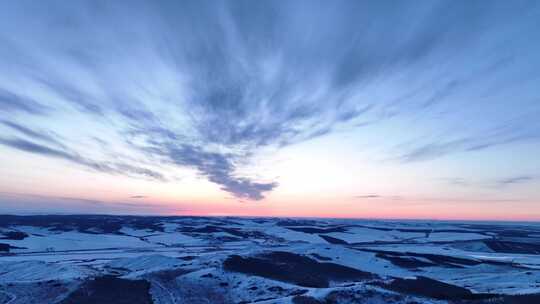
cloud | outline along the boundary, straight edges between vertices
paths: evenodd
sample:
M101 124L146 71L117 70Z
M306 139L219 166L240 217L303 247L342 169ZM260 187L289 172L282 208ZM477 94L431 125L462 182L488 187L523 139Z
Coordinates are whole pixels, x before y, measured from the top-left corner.
M0 121L0 124L2 124L10 128L31 138L42 141L47 143L51 143L57 146L63 147L64 146L59 140L48 134L41 132L36 131L17 123L11 121L3 120L5 121Z
M4 138L0 137L0 144L14 149L44 156L47 156L62 159L97 171L109 173L120 174L131 176L140 176L161 181L166 181L165 177L160 173L149 169L118 162L100 162L83 157L71 151L53 148L23 139L19 138Z
M502 178L494 179L476 180L472 180L464 178L455 177L451 178L444 178L438 179L449 184L453 186L483 188L492 190L495 189L500 189L509 186L534 182L538 180L538 176L527 174L523 174Z
M132 199L140 199L147 198L147 196L143 195L134 195L129 197Z
M222 186L223 190L233 194L239 198L245 198L253 200L259 200L263 198L263 193L273 190L277 186L276 182L263 183L259 182L255 182L247 178L233 176L236 168L235 163L239 156L232 154L203 151L202 148L185 144L181 145L166 145L162 147L161 154L169 158L169 161L177 165L191 167L195 168L210 181ZM153 147L158 149L160 147Z
M41 115L45 114L49 109L45 106L29 98L23 97L15 94L4 89L0 88L0 112L8 113L15 112L23 112L28 114Z
M360 195L354 196L354 198L363 199L383 199L398 200L402 200L403 198L402 196L398 196L396 195L392 196L373 194L370 194L366 195Z
M157 159L167 165L173 165L183 167L194 168L211 182L220 185L222 190L232 194L236 197L241 199L260 200L264 198L263 193L271 191L278 186L277 182L258 182L246 177L240 177L235 175L238 164L247 159L253 147L238 147L232 144L228 145L221 144L221 149L210 150L209 146L215 146L217 142L201 138L187 139L181 133L167 128L160 123L153 115L142 110L134 111L124 107L122 116L130 122L131 128L125 135L125 140L131 147L144 153L150 158ZM140 124L140 117L144 117L144 123ZM194 145L195 140L202 143Z
M41 75L41 77L35 77L34 80L41 84L52 91L52 92L60 97L68 103L73 105L80 110L86 113L90 114L99 115L103 115L103 111L104 111L98 103L92 101L92 96L84 92L73 84L70 84L64 81L57 79L51 78L51 73L47 73L47 75Z
M470 181L464 178L454 177L450 178L443 178L439 179L449 184L454 186L467 187L468 187L474 184Z
M501 187L518 184L526 183L531 182L537 180L537 177L530 175L518 175L520 176L515 176L507 178L500 179L496 181L496 186Z
M520 198L475 198L457 197L417 196L388 195L380 195L374 194L372 195L363 195L355 196L352 198L363 200L376 200L383 199L395 201L399 201L399 203L405 203L428 202L447 202L454 203L471 202L486 203L513 202L517 202L528 201Z
M76 144L80 138L63 139L61 148L55 145L47 130L37 133L26 124L4 123L7 127L34 140L2 137L1 143L12 148L64 160L102 172L117 173L166 180L153 166L162 165L193 168L224 191L242 199L259 200L278 186L278 181L262 181L239 173L252 157L265 148L281 148L330 134L341 129L355 128L413 111L431 109L444 103L475 82L460 80L461 73L441 68L447 78L429 74L435 62L449 62L448 67L469 67L466 54L455 51L455 45L461 45L463 50L475 49L477 42L522 18L522 10L508 11L498 3L487 5L465 4L458 2L426 2L421 5L393 4L366 1L308 2L278 2L242 1L213 3L167 1L128 3L115 2L101 3L79 2L49 6L41 3L11 4L0 15L0 43L0 55L4 55L0 68L11 71L18 80L42 93L44 100L37 101L24 97L23 88L16 92L0 91L0 111L19 114L43 114L53 111L62 117L74 114L64 107L68 104L80 113L69 119L71 130L80 118L90 127L115 133L136 153L142 153L150 169L111 159L97 161ZM483 150L498 145L536 138L536 132L515 132L524 129L522 123L515 123L508 128L479 134L440 138L432 142L420 141L397 157L403 162L425 161L456 152ZM419 74L423 76L425 96L410 93L417 88L408 82ZM108 148L98 137L95 148L97 154ZM400 76L397 86L388 88L382 84L394 82Z
M380 195L376 195L372 194L373 195L359 195L354 197L357 198L364 198L368 199L375 198L381 198L381 196Z
M528 113L500 124L496 127L481 131L475 134L456 139L448 140L444 138L432 142L415 144L412 149L401 154L398 158L401 162L406 163L433 160L450 154L457 153L480 151L499 146L522 142L536 142L540 141L540 123L537 118L540 112Z
M60 158L72 161L77 161L78 157L67 152L59 150L19 138L0 138L0 144L16 149L27 152Z
M0 200L2 200L0 207L0 212L7 214L37 214L41 213L46 214L56 213L71 214L87 213L94 214L147 214L149 213L162 214L185 211L182 208L159 204L137 202L105 201L75 197L42 195L25 193L0 192Z

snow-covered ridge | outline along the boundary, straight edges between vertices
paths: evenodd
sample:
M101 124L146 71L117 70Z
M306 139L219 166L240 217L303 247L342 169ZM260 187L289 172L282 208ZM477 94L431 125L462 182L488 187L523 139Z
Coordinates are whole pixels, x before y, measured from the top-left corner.
M402 303L415 300L419 303L446 303L446 299L436 299L428 294L415 294L414 285L418 282L455 293L501 295L540 294L540 226L522 223L416 222L315 219L166 217L76 216L26 217L0 216L0 303L25 303L30 288L35 301L55 303L70 295L83 285L87 288L109 281L120 286L147 286L153 303L179 303L189 295L195 303L205 297L223 303L259 301L263 303L293 303L334 298L347 298L352 302L358 293L374 301L392 301ZM344 267L370 274L362 279L353 277L343 282L330 283L327 287L307 287L271 273L272 269L300 270L292 266L299 261L336 271ZM268 252L283 252L292 261L280 260L272 267L273 260L256 258ZM239 268L223 267L232 256L238 256L237 261L248 264ZM103 276L113 277L91 283L85 283ZM133 280L147 283L128 284L121 280ZM263 267L261 271L248 270Z

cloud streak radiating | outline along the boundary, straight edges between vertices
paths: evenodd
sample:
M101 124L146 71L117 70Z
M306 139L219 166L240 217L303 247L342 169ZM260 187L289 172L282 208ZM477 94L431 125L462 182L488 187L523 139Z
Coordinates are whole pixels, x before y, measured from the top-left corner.
M7 148L61 160L99 172L170 182L177 169L189 169L238 199L260 200L277 188L281 181L261 174L247 174L244 170L261 151L272 151L346 130L350 131L389 120L420 121L422 129L432 133L404 144L410 137L403 128L393 136L379 135L399 149L396 157L402 164L429 161L449 155L484 150L520 142L537 142L540 138L539 107L530 101L537 97L532 81L520 81L521 74L534 73L540 62L533 54L540 49L538 45L526 48L537 26L538 3L529 0L517 3L493 2L422 1L414 4L371 1L215 1L118 1L34 2L19 1L5 4L0 16L0 68L6 74L0 77L0 128L9 131L0 137L0 144ZM499 98L510 96L517 83L523 88L516 106ZM482 122L469 124L471 131L455 130L462 120ZM529 69L521 65L526 56Z

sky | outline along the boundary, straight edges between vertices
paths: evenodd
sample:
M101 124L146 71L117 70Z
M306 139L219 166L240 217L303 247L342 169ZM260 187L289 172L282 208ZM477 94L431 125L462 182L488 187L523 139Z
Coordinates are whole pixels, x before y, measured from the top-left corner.
M278 216L502 220L540 220L540 1L527 1L215 1L20 1L0 3L0 213L20 214L57 213Z

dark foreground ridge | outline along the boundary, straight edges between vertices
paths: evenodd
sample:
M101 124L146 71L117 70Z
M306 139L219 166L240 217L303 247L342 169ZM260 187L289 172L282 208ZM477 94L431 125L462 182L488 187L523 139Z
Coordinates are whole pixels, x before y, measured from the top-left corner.
M413 295L440 300L449 300L449 303L464 304L527 304L540 303L540 294L520 295L504 295L488 293L473 293L468 289L421 276L412 279L402 278L395 278L389 283L376 282L375 285L403 294Z
M47 228L53 231L78 231L84 233L99 234L103 233L116 234L120 234L119 230L123 227L128 226L138 229L147 229L153 231L164 231L160 223L169 217L145 216L147 217L135 216L94 215L34 215L28 216L6 215L0 215L0 228L6 228L14 226L27 226ZM0 238L5 239L24 239L28 235L18 232L11 232L7 235L1 232Z
M349 267L333 263L322 263L308 257L288 252L277 251L262 254L252 257L244 257L237 255L232 255L225 260L223 265L225 270L254 275L295 284L300 286L309 287L324 288L329 286L331 281L357 281L371 279L377 277L373 274Z
M93 304L97 303L102 304L152 304L153 302L149 292L150 284L145 280L131 280L123 279L111 276L103 276L84 282L77 290L72 293L64 300L59 304Z
M483 242L492 250L496 252L504 253L519 254L540 254L540 244L536 243L532 243L509 241L487 240Z

